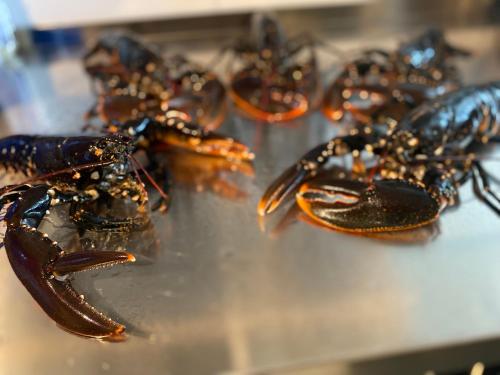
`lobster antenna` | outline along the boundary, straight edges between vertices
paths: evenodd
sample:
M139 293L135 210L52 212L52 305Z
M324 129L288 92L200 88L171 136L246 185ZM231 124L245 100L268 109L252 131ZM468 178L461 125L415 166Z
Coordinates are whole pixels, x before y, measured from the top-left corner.
M139 160L136 159L133 155L129 155L129 157L132 161L134 163L138 166L140 170L144 173L148 180L161 196L162 198L167 200L168 196L165 192L156 182L152 177L147 171Z
M131 161L132 168L136 177L140 184L142 192L146 195L147 195L147 192L145 188L145 185L142 180L139 174L133 159L130 154L128 157Z
M9 192L16 189L21 186L29 183L46 179L55 176L63 174L71 173L86 169L102 166L108 165L113 163L113 161L108 161L104 162L100 162L84 164L74 167L70 167L66 168L56 171L45 174L32 177L25 180L17 184L9 186L9 188L2 192L2 194Z
M422 160L415 160L414 163L419 164L417 163L432 161L441 161L446 162L447 160L454 161L469 161L467 160L474 161L493 161L498 162L500 161L500 157L496 156L480 155L468 154L470 155L438 156L431 156L426 159Z

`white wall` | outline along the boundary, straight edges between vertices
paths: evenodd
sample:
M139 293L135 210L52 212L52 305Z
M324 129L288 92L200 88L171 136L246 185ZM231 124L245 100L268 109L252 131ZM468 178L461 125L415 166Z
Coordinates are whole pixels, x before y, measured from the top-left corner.
M76 26L100 23L108 23L137 20L158 19L243 12L258 10L321 6L331 6L362 3L370 0L182 0L62 0L0 0L5 1L11 10L15 25L19 27L31 26L39 28L51 28L67 26Z

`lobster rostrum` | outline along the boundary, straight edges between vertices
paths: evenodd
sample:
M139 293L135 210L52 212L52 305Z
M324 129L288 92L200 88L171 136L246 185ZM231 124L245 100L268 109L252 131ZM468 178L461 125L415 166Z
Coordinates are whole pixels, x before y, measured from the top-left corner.
M419 37L406 43L401 44L398 49L392 52L376 49L369 50L362 52L361 56L348 63L326 91L323 106L323 112L331 120L338 121L344 118L347 113L359 124L368 125L375 123L384 123L388 118L399 121L407 111L419 105L425 101L456 89L460 86L460 80L458 72L452 62L453 57L470 55L467 51L456 48L449 44L440 30L436 29L430 29Z
M398 122L389 123L384 132L377 128L366 127L361 130L355 129L348 135L337 137L312 149L271 184L259 202L258 213L263 216L276 210L286 198L298 190L295 196L298 204L305 213L318 223L341 231L360 232L394 231L416 228L436 221L443 209L458 202L458 187L472 177L474 193L500 216L500 199L490 188L490 177L472 151L476 148L487 143L500 141L500 82L467 87L423 104L410 112ZM325 176L314 178L327 162L346 155L353 155L353 169L357 175L364 173L365 177L358 179L343 179ZM362 160L364 154L373 155L369 160ZM366 173L366 166L371 167L370 173Z
M252 118L269 122L288 121L303 115L316 104L319 88L317 62L312 40L308 37L303 35L293 39L288 39L278 21L269 15L257 14L252 19L251 37L240 39L231 49L241 66L236 71L231 78L229 93L236 106Z
M66 254L61 247L38 229L41 222L50 212L51 207L63 204L70 204L71 217L79 229L125 231L144 225L145 219L139 216L130 218L106 217L92 214L85 209L85 203L108 197L132 200L141 206L148 200L143 184L134 179L129 171L129 156L135 147L130 140L121 136L93 137L59 137L18 135L0 139L0 165L24 173L37 183L6 186L0 192L0 207L8 205L4 218L6 225L4 244L9 261L16 275L42 309L62 328L77 335L113 341L123 339L125 327L107 317L85 301L73 288L68 277L71 273L121 263L134 262L134 255L124 251L79 251Z
M127 119L134 117L163 115L168 109L181 111L206 129L216 129L221 123L226 112L225 95L225 88L213 72L208 71L180 56L164 58L157 52L129 34L111 34L102 37L84 58L84 65L87 72L98 85L96 105L89 111L88 118L99 116L102 120L111 118L123 121L124 115Z

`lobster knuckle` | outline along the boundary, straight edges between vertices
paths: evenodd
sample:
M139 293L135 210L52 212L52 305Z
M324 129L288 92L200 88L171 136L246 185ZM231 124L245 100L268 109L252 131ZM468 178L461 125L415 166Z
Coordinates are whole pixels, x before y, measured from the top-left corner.
M349 232L372 232L406 230L426 225L437 219L440 209L439 203L434 197L421 187L402 180L382 180L366 183L360 181L341 179L319 179L302 185L296 197L299 205L310 218L328 227Z

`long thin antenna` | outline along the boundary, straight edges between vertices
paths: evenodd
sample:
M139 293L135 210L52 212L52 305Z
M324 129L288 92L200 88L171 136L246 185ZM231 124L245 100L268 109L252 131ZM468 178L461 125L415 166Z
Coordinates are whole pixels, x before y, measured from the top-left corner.
M147 195L147 192L145 188L145 185L142 180L135 165L133 157L130 155L128 155L128 157L131 161L132 168L136 177L140 184L142 192L146 195Z
M500 157L491 156L485 155L452 155L448 156L431 156L425 159L412 161L412 163L418 164L421 163L425 163L429 161L441 161L445 162L449 160L452 161L468 161L466 160L475 161L493 161L498 162L500 161Z
M163 199L168 200L168 196L165 192L156 182L140 162L140 161L136 159L133 155L129 155L129 158L138 166L141 171L143 171L149 181L158 192L161 196Z
M104 162L100 162L84 164L74 167L70 167L66 168L56 171L45 174L32 177L27 179L20 183L11 186L1 193L4 194L16 189L20 186L24 185L28 183L43 180L55 176L63 174L76 172L82 170L111 164L115 161L108 161Z

